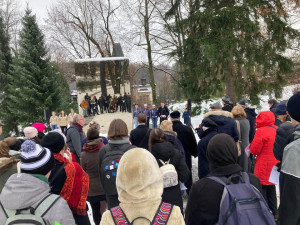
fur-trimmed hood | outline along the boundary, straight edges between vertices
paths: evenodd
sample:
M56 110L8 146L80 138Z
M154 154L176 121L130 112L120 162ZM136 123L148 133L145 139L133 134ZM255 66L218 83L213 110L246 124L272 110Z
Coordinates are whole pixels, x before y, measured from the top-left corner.
M119 201L122 203L137 203L156 200L161 201L161 196L163 192L163 184L162 175L156 160L152 154L148 151L144 149L140 148L135 148L126 152L122 157L119 165L118 170L116 181L116 185L119 197Z
M9 158L3 157L1 158L0 159L0 170L4 170L14 165L15 164L17 164L20 160L16 158L13 157Z
M210 116L223 116L233 118L233 114L231 112L225 111L221 111L221 110L219 111L211 111L205 114L204 117L205 118L209 117Z
M174 137L176 140L177 136L177 132L173 131L164 131L165 135L169 135Z

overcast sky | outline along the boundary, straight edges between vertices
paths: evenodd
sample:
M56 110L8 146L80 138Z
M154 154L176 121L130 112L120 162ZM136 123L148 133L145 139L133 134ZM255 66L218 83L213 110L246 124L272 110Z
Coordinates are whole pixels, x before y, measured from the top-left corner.
M46 18L47 11L47 7L48 8L53 4L54 4L60 0L20 0L21 6L24 10L26 7L27 2L29 4L29 8L31 8L33 13L36 14L37 18L39 23L41 23L44 21L42 20ZM61 0L59 1L64 1L62 0Z

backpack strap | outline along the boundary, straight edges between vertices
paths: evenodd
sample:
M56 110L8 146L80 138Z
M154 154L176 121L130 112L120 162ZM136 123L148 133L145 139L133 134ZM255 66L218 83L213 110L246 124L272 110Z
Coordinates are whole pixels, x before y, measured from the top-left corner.
M278 129L272 125L268 126L272 128L276 130Z
M166 203L162 202L159 207L155 215L151 224L156 225L160 225L167 224L168 221L172 211L173 207L173 205Z
M163 165L168 165L170 161L170 158L168 161L164 162L163 160L159 159L159 160L162 164Z
M10 214L11 211L12 213L12 210L10 210L7 212L1 202L0 200L0 206L4 213L7 218L8 218L15 214L15 213Z
M118 207L111 208L110 211L115 224L116 225L130 225L130 223L129 223L127 218L120 206L116 206Z
M53 177L49 180L49 184L51 187L53 183L55 179L56 177L57 179L57 177L61 172L62 170L63 172L64 167L65 169L66 164L63 164L56 172Z
M153 129L148 128L148 129L146 134L140 142L138 146L140 146L144 141L148 135L151 131Z
M218 177L214 176L206 177L213 180L224 186L230 185L232 181L232 178L239 177L240 177L241 181L241 183L250 183L249 177L247 173L245 172L241 172L238 174L233 174L227 178L225 177Z
M43 198L35 208L34 213L39 216L42 217L48 212L51 208L61 197L58 195L53 194L49 194Z

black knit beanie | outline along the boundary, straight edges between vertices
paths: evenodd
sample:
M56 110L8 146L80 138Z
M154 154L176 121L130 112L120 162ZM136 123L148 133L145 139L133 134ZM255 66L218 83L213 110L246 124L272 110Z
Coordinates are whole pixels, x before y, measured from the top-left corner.
M298 92L292 96L289 100L287 106L287 110L290 116L290 117L299 122L300 122L300 92Z
M42 146L47 148L50 149L51 152L55 153L59 153L63 148L65 144L64 139L61 134L60 134L56 132L49 132L48 134L44 136L41 142L41 144Z

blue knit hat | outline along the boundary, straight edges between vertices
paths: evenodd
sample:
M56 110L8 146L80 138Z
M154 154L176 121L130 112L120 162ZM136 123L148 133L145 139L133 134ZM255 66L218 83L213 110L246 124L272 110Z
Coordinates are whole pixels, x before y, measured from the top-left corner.
M287 112L287 107L285 102L281 102L276 106L275 113L277 115L287 115L286 110Z

